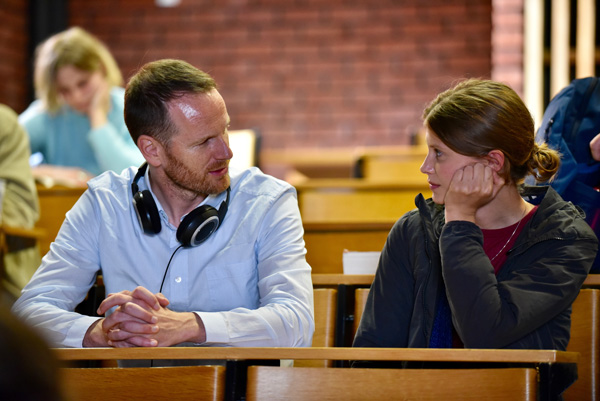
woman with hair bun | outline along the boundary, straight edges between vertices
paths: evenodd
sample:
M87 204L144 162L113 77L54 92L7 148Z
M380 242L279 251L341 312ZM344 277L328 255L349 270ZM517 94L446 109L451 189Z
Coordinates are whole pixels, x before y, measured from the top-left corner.
M570 337L570 317L571 307L590 268L598 247L598 241L576 207L565 201L550 187L527 187L523 185L525 176L531 174L540 182L545 182L555 174L559 166L559 155L553 150L535 143L534 122L525 104L510 87L494 81L472 79L461 82L436 97L423 113L428 153L421 167L432 191L432 198L425 200L421 194L416 197L416 209L404 215L392 228L382 252L376 274L354 342L355 347L477 348L550 349L565 350ZM536 206L528 201L537 196Z

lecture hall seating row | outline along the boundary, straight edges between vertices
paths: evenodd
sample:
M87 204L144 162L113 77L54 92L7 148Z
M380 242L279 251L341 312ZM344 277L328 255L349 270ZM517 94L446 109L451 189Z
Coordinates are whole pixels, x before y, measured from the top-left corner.
M298 189L299 199L305 232L306 247L308 251L307 259L315 271L321 273L342 273L341 254L344 249L359 251L377 251L381 250L393 223L406 211L415 207L413 202L416 192L412 191L405 193L399 192L397 188L379 184L358 189L355 181L351 192L346 191L338 180L335 189L324 187L316 187L310 189L311 184ZM47 188L39 186L38 191L40 203L40 218L36 226L46 234L38 240L41 254L45 255L58 232L68 212L83 192L85 188L75 188L57 187ZM397 196L406 197L405 204L398 203Z
M377 159L361 158L361 176L368 179L343 178L307 179L296 184L305 228L305 239L308 251L307 258L315 273L336 273L332 274L313 274L315 289L315 316L317 327L313 347L342 347L350 345L359 320L361 299L358 293L365 290L372 280L372 276L356 277L341 275L341 253L343 249L358 250L381 250L387 234L398 217L414 207L413 201L416 194L421 191L427 196L426 181L416 174L408 174L404 180L396 180L398 175L403 175L402 170L394 172L394 167L389 165L383 169L375 166L381 161L394 163L393 156ZM57 232L65 213L82 193L83 189L59 189L58 194L55 190L39 191L43 210L50 210L51 214L42 212L41 226L49 226ZM347 358L337 359L322 353L318 357L295 359L295 367L316 367L347 366ZM570 398L568 391L565 399L596 399L598 379L591 375L592 397ZM405 161L414 172L420 162L414 158ZM249 376L264 381L265 373L252 373L249 369ZM221 368L211 373L215 382L224 373ZM586 282L590 286L600 285L600 281L591 276ZM396 183L376 171L390 171ZM325 373L320 371L311 380L315 383L318 378L326 378ZM50 240L40 246L43 253L49 246ZM329 388L336 379L332 378L325 381ZM278 371L267 373L267 377L276 377ZM284 377L276 383L287 383ZM586 357L582 356L582 364L586 365ZM583 383L581 371L579 385ZM274 391L273 382L268 386ZM594 314L592 322L598 321ZM525 373L522 378L532 376ZM597 345L591 349L599 350ZM231 399L226 393L225 399ZM598 327L594 322L591 327ZM569 391L576 389L576 384ZM593 371L598 372L597 366Z
M393 349L377 348L315 348L174 347L170 348L152 348L114 349L110 348L56 349L56 355L64 364L61 370L63 387L72 401L92 399L120 400L171 399L176 396L178 400L198 399L231 400L247 399L252 400L335 400L395 399L448 400L484 399L493 400L557 400L561 392L576 379L578 354L573 352L546 350ZM278 361L312 359L317 358L371 361L441 362L445 368L418 369L338 368L314 367L281 367ZM70 365L70 361L101 360L106 359L205 359L225 361L225 366L129 368L80 368Z
M332 348L342 350L351 346L351 341L358 325L373 276L369 275L314 275L315 319L316 330L313 339L313 349L327 349ZM572 338L567 351L578 352L580 356L579 363L579 380L565 392L565 400L595 400L599 392L600 381L597 376L600 368L598 351L600 347L598 328L600 308L600 290L587 288L581 292L573 308L572 323ZM326 358L327 353L322 353L316 357L313 353L313 359L303 357L294 361L294 367L347 368L349 358ZM346 299L346 306L338 301L338 288L353 294L351 302ZM586 287L600 285L600 277L592 276L586 281ZM340 343L338 337L340 331L345 331L345 342ZM83 374L92 374L90 370ZM340 314L339 309L345 310ZM322 377L328 373L321 373Z
M356 251L380 251L395 220L391 219L377 222L359 221L350 221L353 215L359 214L355 212L347 216L349 220L345 222L332 222L316 221L310 222L309 216L304 216L305 241L307 250L307 260L315 273L343 273L342 254L345 249ZM38 232L38 242L41 254L45 255L48 251L51 243L56 236L64 220L66 213L83 193L84 188L76 188L56 187L50 188L38 187L41 211L40 218L36 225ZM356 204L352 201L344 200L343 204L354 205L355 210L360 210L368 206ZM400 209L392 214L401 213ZM352 195L351 199L360 199Z
M296 186L301 214L306 227L309 258L317 266L332 266L331 270L317 271L321 273L337 273L342 264L329 264L320 258L325 255L326 244L319 241L329 232L339 234L343 231L349 234L348 248L356 246L357 250L379 250L392 224L407 211L414 208L414 198L419 192L429 197L430 193L426 179L419 171L419 166L425 156L425 148L412 146L387 147L342 148L322 150L316 149L293 150L293 152L264 150L260 156L261 164L268 174L271 166L282 164L296 172L289 180L291 184ZM41 254L46 254L67 213L87 187L68 187L57 185L49 188L42 185L37 185L41 214L36 226L45 230L46 234L39 242ZM329 236L337 250L339 242ZM359 240L360 236L367 237L366 243Z

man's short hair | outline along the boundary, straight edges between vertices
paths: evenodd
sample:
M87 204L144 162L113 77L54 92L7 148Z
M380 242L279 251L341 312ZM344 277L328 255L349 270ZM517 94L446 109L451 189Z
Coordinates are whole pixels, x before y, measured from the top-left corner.
M185 61L173 59L163 59L145 64L129 81L126 88L124 114L125 122L132 138L136 144L140 135L147 135L156 139L164 145L168 145L174 133L174 127L169 115L168 109L166 104L171 101L187 94L198 93L207 93L217 88L215 80L208 74L198 69Z

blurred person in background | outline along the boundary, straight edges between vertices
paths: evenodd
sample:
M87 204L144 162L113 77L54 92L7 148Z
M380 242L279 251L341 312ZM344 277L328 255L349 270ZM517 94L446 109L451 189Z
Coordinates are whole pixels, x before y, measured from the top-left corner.
M34 72L34 82L37 99L19 116L19 120L29 134L32 154L36 155L42 164L34 169L34 176L40 180L47 179L50 185L54 182L76 186L84 185L89 178L108 170L119 172L128 167L139 164L144 160L130 137L123 118L124 98L123 79L116 62L104 44L80 27L73 27L47 39L37 47Z
M4 105L0 105L0 222L3 226L27 229L32 228L39 217L39 206L36 188L29 161L30 154L28 137L18 122L17 114L11 109ZM20 295L20 291L30 279L40 263L40 253L34 240L26 240L19 238L7 236L6 241L7 248L2 261L3 270L1 283L3 290L2 297L4 302L10 304Z
M59 365L57 360L48 345L37 332L10 313L9 309L5 305L0 305L0 356L0 399L4 401L56 401L63 400L61 385L59 378Z

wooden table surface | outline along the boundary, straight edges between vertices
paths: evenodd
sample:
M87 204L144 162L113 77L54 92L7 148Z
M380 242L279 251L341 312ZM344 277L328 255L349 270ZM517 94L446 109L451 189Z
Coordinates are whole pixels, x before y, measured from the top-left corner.
M216 359L233 360L256 359L320 359L343 360L385 360L408 361L470 362L538 363L578 363L579 353L553 350L463 349L380 348L324 347L285 348L269 347L158 347L156 348L57 348L53 350L60 360L160 359Z
M374 279L374 275L364 275L342 274L313 274L312 277L313 285L338 285L336 284L345 285L370 285ZM600 287L600 274L589 274L584 281L583 286L588 287Z

